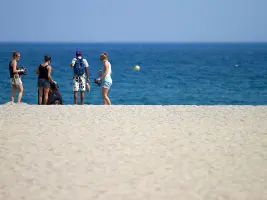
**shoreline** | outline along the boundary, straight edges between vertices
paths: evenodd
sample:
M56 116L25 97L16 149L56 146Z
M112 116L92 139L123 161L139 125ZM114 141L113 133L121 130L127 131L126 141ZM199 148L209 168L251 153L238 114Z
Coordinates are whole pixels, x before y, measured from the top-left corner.
M113 104L110 106L149 106L149 107L153 106L157 107L158 106L172 106L183 107L181 106L190 107L202 107L200 106L207 107L247 107L258 107L256 106L263 107L267 107L267 104L254 104L256 105L250 104ZM74 106L107 106L109 105L97 104L82 104L84 105L76 104L77 105L73 104L53 105L46 105L30 104L23 102L19 103L15 102L8 102L0 104L0 106L13 106L17 105L34 106Z

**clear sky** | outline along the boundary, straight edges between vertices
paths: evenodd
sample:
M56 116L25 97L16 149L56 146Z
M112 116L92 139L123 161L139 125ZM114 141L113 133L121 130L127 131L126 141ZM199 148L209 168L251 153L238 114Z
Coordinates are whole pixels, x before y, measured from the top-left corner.
M0 41L10 41L73 42L209 42L254 42L267 41L267 0L1 0L0 23L1 21Z

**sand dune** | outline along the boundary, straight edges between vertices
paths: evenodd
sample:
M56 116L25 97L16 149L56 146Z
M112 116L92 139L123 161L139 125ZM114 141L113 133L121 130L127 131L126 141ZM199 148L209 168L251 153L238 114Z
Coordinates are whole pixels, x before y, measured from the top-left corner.
M267 199L267 106L94 106L90 105L78 106L69 105L59 106L15 105L6 104L0 106L0 199L7 200L86 200L90 199L139 200L149 199L154 200L176 200L180 199L191 200L247 200L262 200Z

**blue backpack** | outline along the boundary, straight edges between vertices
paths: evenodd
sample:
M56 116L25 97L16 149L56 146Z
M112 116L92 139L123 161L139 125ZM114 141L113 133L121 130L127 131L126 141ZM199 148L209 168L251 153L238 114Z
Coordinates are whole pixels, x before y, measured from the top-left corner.
M80 58L77 58L74 65L74 74L80 76L84 74L85 72L85 68L83 60L83 58L79 59Z

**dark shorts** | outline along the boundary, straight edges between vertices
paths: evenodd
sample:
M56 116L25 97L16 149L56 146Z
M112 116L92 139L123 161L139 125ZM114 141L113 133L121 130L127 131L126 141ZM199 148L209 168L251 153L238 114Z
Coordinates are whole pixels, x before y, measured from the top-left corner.
M50 87L50 81L46 79L38 79L38 87L47 87L45 88Z

